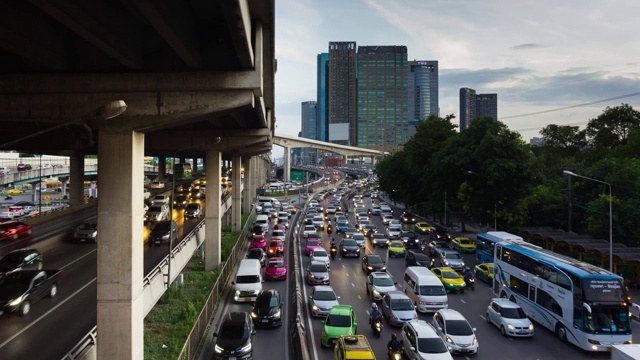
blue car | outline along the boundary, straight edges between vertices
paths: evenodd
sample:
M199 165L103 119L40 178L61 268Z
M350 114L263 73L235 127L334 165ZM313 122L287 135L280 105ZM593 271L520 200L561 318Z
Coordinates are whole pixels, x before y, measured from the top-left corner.
M336 231L339 233L344 233L346 230L349 224L348 225L348 221L345 220L341 220L337 222L336 227Z

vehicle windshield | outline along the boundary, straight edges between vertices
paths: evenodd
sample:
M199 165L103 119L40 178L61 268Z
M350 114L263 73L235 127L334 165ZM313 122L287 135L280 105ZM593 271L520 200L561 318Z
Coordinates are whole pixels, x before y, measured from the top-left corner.
M242 324L238 324L234 323L235 324L227 324L223 325L220 331L219 338L222 339L229 339L235 340L248 337L248 329L244 326Z
M598 306L596 307L592 307L594 313L590 314L586 314L586 330L595 333L626 333L630 331L630 324L628 308L626 307L602 307Z
M350 317L345 315L333 315L329 314L326 319L325 325L327 326L338 327L350 327L351 325Z
M96 230L97 228L97 224L95 223L84 223L86 224L82 224L79 228L81 230Z
M356 240L344 240L343 245L344 246L358 246L358 244L354 241Z
M1 259L0 258L0 263L13 264L19 264L23 261L24 256L18 253L10 253Z
M450 253L448 252L444 254L447 259L460 259L462 258L460 254L456 253Z
M346 220L338 220L337 225L341 226L348 225L348 221Z
M457 272L451 271L446 271L442 272L442 277L448 279L459 279L460 277Z
M443 286L420 286L419 291L421 296L422 295L427 296L442 295L446 295L446 292Z
M236 283L239 284L244 284L259 283L261 278L257 275L238 275L236 279Z
M466 239L461 239L460 238L459 243L464 245L468 244L472 244L470 240Z
M501 314L503 318L516 319L523 319L527 317L525 313L522 308L518 307L516 308L502 308Z
M278 297L270 294L269 295L263 296L258 296L256 301L256 305L254 305L258 308L273 307L277 307L279 304Z
M378 286L394 286L394 281L389 277L382 277L378 278L374 278L373 281L373 285Z
M271 247L278 247L282 246L282 242L280 241L271 241L269 245Z
M327 269L323 262L320 264L310 264L309 267L309 271L312 272L327 272Z
M443 341L439 338L418 338L417 349L420 353L431 353L435 354L442 353L448 353L448 350Z
M401 311L407 311L414 310L414 307L410 299L396 299L391 301L391 308L392 310Z
M268 267L273 268L283 268L284 266L284 261L270 261Z
M473 335L473 330L469 324L466 320L448 320L446 323L446 330L448 335L453 335L464 336Z
M260 259L263 255L263 253L261 249L251 249L248 253L247 258L256 259Z
M192 210L190 211L196 210L198 209L198 205L196 204L189 204L188 206L187 204L186 210Z
M327 257L327 254L325 250L323 249L317 249L313 251L312 255L315 257Z
M361 233L357 233L353 235L353 239L356 240L365 240L364 235L360 234Z
M369 257L368 255L368 263L371 264L379 264L383 263L382 259L378 256L374 256L370 255Z
M314 294L314 298L315 300L324 301L328 301L337 300L337 298L334 292L332 291L316 291Z
M313 239L315 240L308 240L307 242L307 246L319 246L321 245L320 241Z

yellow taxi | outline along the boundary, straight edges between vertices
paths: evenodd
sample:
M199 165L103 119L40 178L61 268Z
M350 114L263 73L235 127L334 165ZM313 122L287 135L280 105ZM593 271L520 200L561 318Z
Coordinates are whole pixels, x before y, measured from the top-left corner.
M487 282L492 287L493 283L494 263L482 263L475 266L474 271L475 277L480 280Z
M334 360L369 360L371 359L376 360L375 355L365 335L341 335L336 342L334 349Z
M10 189L6 192L8 196L9 195L16 195L23 194L24 192L23 190L19 189Z
M428 223L424 222L418 222L414 224L415 230L415 232L423 234L429 234L431 229L431 227Z
M389 243L388 248L388 256L391 257L404 257L406 253L406 249L402 240L394 240Z
M452 240L452 242L451 247L455 250L459 251L461 253L473 253L476 251L476 247L475 242L466 237L457 237Z
M297 210L297 208L293 205L289 205L287 209L290 213L291 214L296 214Z
M437 267L430 270L440 279L444 286L447 292L455 291L459 291L464 292L466 289L466 284L463 278L456 271L449 267Z

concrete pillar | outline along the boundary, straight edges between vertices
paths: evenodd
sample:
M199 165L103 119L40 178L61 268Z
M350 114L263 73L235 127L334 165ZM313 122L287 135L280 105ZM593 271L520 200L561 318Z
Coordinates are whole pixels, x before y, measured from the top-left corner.
M232 162L232 179L233 183L232 190L232 202L231 213L232 231L241 231L241 196L242 198L241 189L241 177L242 159L240 155L233 155Z
M143 298L143 215L144 134L127 130L101 129L98 153L99 161L98 181L100 188L100 200L98 204L98 223L100 227L100 240L97 244L97 325L99 329L97 351L98 359L103 360L112 359L131 360L144 358L143 321L144 317Z
M32 203L36 205L36 207L39 203L40 196L40 192L38 189L38 187L40 183L40 181L36 181L34 182L29 182L32 188Z
M214 184L207 187L207 192L205 230L205 271L213 271L220 265L221 261L221 186L219 185L221 177L221 163L222 157L220 151L211 150L207 150L205 162L207 184Z
M69 179L69 177L64 176L57 178L60 180L62 184L61 189L61 199L65 199L64 198L66 194L66 183Z
M291 152L289 147L284 147L284 155L283 178L285 183L290 182L290 160Z
M252 168L253 160L256 157L245 158L247 157L243 158L244 176L244 190L242 194L243 209L243 213L248 214L251 210L252 199L253 199L255 192L255 188L251 185L253 185L251 180L254 172Z
M80 204L84 202L84 155L75 153L70 156L70 184L69 205L75 205Z
M166 161L166 157L164 156L160 156L158 159L158 175L157 177L159 181L163 181L165 178Z

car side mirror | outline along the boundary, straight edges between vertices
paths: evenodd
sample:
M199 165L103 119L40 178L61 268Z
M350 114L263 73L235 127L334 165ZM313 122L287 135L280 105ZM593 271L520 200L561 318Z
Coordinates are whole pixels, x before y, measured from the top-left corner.
M396 282L394 282L394 285L398 285L398 283Z
M235 282L232 281L231 284L234 285L235 285Z
M475 333L476 329L476 328L472 328L472 329Z
M325 325L325 322L327 321L323 320L321 322L322 325Z
M217 332L214 332L213 335L213 337L217 337L218 336Z
M411 351L415 351L416 350L413 346L409 345L409 350Z

